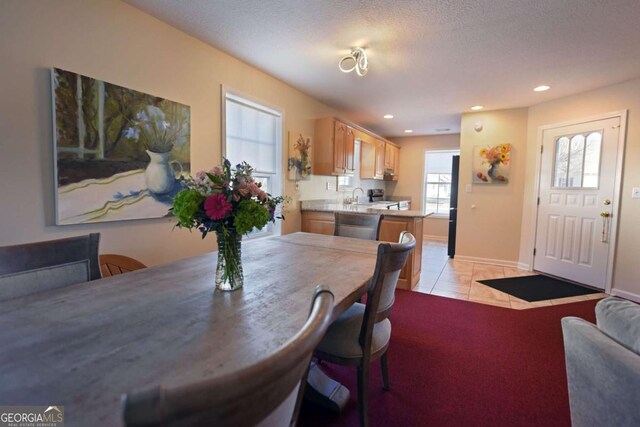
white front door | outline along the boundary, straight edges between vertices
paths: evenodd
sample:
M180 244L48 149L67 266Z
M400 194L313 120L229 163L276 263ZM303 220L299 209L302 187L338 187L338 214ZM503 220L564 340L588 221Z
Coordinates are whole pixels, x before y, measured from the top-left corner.
M535 270L564 278L601 289L605 288L610 247L610 239L614 232L611 228L620 125L620 116L607 119L587 122L544 130L542 135L543 145L539 186L538 210L534 265Z

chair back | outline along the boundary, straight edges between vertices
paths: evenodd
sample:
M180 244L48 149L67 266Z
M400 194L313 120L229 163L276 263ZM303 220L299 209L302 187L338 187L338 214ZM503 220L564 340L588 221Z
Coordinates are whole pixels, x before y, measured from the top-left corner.
M388 318L395 299L395 290L400 273L416 243L416 239L411 233L404 231L400 236L398 244L386 243L379 244L375 269L367 294L366 307L359 340L363 349L370 348L373 328L374 324Z
M124 422L126 426L200 426L204 425L227 426L251 426L258 425L286 426L295 424L299 399L302 394L312 353L324 335L330 323L333 307L333 295L327 287L318 287L313 296L311 312L306 323L296 335L271 356L247 368L216 378L176 388L165 388L161 386L123 396Z
M100 233L94 233L88 235L48 241L0 247L0 301L101 278L98 256Z
M103 254L99 256L100 268L102 277L109 277L113 275L117 275L141 269L147 268L146 265L137 260L124 255L114 254Z
M368 214L357 214L353 213L335 212L335 228L334 235L337 236L348 237L371 240L378 240L380 231L381 223L383 216L379 214L370 215Z

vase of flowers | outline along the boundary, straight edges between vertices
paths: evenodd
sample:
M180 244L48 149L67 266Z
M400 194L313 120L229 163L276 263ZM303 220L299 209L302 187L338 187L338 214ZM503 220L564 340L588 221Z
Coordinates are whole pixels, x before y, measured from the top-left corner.
M125 130L124 137L142 142L150 159L149 163L145 171L145 181L148 189L153 193L159 195L169 193L174 187L177 179L182 173L182 167L179 161L175 160L169 161L169 154L176 143L183 143L188 133L188 127L184 118L179 116L174 117L173 121L169 122L163 110L156 106L147 105L136 114L135 119L129 121L130 127ZM175 163L177 168L172 167Z
M241 237L255 229L260 229L277 219L284 219L282 214L277 213L277 209L285 200L282 196L274 197L264 191L261 184L252 177L253 168L245 162L238 164L233 169L229 161L225 159L221 167L215 167L209 171L198 171L194 177L186 178L183 184L185 188L176 194L171 210L178 220L177 226L191 229L196 228L201 232L203 238L211 231L216 232L218 247L218 257L216 269L216 287L221 290L228 291L239 289L243 286L243 275L241 255Z

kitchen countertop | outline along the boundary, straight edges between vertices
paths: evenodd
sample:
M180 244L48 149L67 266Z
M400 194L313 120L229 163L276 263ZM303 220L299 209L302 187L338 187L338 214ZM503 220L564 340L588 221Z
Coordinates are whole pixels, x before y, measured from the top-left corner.
M375 208L368 204L343 204L324 201L301 201L301 211L332 212L350 212L368 214L383 214L383 216L412 218L427 217L434 214L432 212L426 212L419 210L391 210L384 208Z

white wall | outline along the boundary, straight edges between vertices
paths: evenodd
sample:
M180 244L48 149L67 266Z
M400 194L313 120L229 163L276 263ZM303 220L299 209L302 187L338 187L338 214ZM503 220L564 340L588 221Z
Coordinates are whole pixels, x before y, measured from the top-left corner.
M456 258L490 262L492 261L515 265L518 261L522 216L522 196L525 183L525 171L527 167L527 108L515 109L462 114L460 145L461 147L456 250ZM466 193L466 186L472 183L472 158L473 146L484 146L511 143L510 175L508 184L473 184L471 193ZM474 126L478 121L484 126L480 132L475 130Z
M133 256L150 265L193 255L216 248L213 237L202 241L199 234L173 228L174 219L158 219L66 226L54 226L54 188L50 68L57 67L162 97L191 106L191 144L192 170L208 169L221 161L220 126L221 84L283 109L285 116L283 131L313 136L315 118L340 115L336 111L276 79L124 3L100 0L68 0L46 1L0 1L0 161L0 201L0 245L4 245L66 237L98 231L102 233L101 250ZM300 214L297 208L299 196L292 181L285 181L285 192L295 200L283 226L284 233L300 230ZM310 190L321 193L323 178L310 183ZM288 150L283 146L283 165Z

